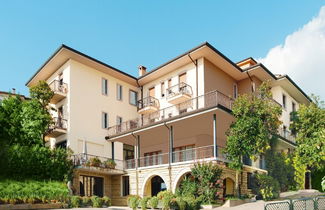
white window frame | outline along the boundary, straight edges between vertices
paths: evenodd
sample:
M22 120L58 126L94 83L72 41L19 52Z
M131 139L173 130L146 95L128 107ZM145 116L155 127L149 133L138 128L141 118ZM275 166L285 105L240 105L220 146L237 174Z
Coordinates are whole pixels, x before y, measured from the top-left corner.
M106 78L102 78L101 82L102 94L103 95L108 96L108 91L109 93L108 89L109 91L108 84L108 80ZM106 87L104 86L106 85ZM106 84L105 83L106 81Z
M109 117L107 112L102 112L102 116L101 119L102 123L102 127L103 129L107 129L109 126ZM105 119L105 114L106 116L106 122Z
M138 94L138 92L131 89L129 89L129 104L132 105L137 106ZM135 100L135 104L131 103L131 94L132 92L135 93L135 98L136 96Z
M238 87L236 83L234 84L233 85L233 97L235 100L238 96Z
M116 91L116 98L118 101L122 101L123 99L123 86L119 84L116 85L117 90Z

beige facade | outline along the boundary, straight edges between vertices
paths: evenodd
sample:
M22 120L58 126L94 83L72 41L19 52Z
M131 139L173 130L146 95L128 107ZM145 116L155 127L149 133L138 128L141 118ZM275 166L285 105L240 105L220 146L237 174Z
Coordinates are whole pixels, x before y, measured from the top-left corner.
M286 132L290 126L290 113L302 103L309 104L309 99L288 76L275 76L262 65L250 58L235 64L208 43L204 43L188 52L164 64L150 72L146 72L144 66L140 67L140 77L136 78L66 46L62 46L55 54L31 79L26 85L33 86L39 80L45 80L50 84L56 81L57 92L52 105L57 110L51 114L60 121L49 136L49 143L52 147L61 146L64 141L75 153L74 161L76 165L74 180L76 193L85 195L88 193L111 196L115 205L124 205L126 196L130 194L145 196L155 195L159 190L167 189L175 192L179 184L196 162L209 161L214 162L224 169L223 177L225 186L224 195L234 194L235 172L227 167L228 161L223 153L223 149L226 145L226 132L234 118L231 113L233 100L239 95L254 91L263 81L271 80L273 99L284 107L281 119L283 125L279 129L279 142L278 149L284 151L295 148L294 136ZM249 172L267 173L262 156L254 162L245 162L245 166L239 178L242 193L249 193ZM102 161L101 165L94 166L88 161L97 156ZM114 159L116 166L112 168L105 167L104 161Z

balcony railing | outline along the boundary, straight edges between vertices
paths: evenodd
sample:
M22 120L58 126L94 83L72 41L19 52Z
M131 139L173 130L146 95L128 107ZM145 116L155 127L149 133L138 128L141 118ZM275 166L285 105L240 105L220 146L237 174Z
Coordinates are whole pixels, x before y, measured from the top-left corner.
M151 125L162 121L171 118L184 115L187 113L189 113L209 108L219 105L231 110L233 102L233 98L229 97L224 94L217 91L213 91L186 101L157 111L152 113L143 115L135 119L124 122L122 124L113 126L108 128L108 136L114 136L131 130L138 129L142 127Z
M189 85L183 82L180 83L171 87L166 90L167 94L167 99L174 97L178 95L184 94L185 95L190 95L188 96L192 95L192 87Z
M68 88L67 84L58 80L56 80L52 81L49 85L49 86L53 92L58 93L66 94L68 92Z
M138 100L138 111L147 107L155 107L159 108L159 100L154 97L150 96L147 97L140 100Z
M172 159L171 163L177 163L189 161L197 161L209 158L213 158L214 154L213 145L208 145L210 146L206 146L189 149L181 150L172 152ZM136 164L136 161L138 161L138 167L147 167L159 165L168 164L169 162L169 153L163 153L161 154L153 155L149 156L141 157L137 160L136 159L132 159L124 161L124 168L127 169L131 169L135 168ZM226 160L226 157L222 150L225 148L219 147L218 148L218 157L222 160Z
M53 123L50 127L50 129L61 129L66 130L67 128L67 120L59 117L54 117L53 119Z
M281 128L280 130L279 128L279 135L284 138L290 141L295 143L296 142L295 138L296 139L295 135L292 134L289 130L285 130Z
M104 169L111 170L117 169L118 170L123 170L123 161L121 160L114 159L114 160L110 158L98 156L93 155L84 153L80 153L72 156L73 163L75 167L90 168Z

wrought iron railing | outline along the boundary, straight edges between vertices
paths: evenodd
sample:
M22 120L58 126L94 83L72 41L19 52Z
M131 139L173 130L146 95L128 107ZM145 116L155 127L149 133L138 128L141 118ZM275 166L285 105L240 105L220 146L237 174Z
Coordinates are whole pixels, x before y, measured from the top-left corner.
M280 127L278 134L282 137L290 141L295 143L296 142L295 137L296 139L295 135L292 134L289 130L285 130L281 128Z
M67 124L67 120L59 117L54 117L53 119L53 123L50 127L50 129L61 129L66 130L68 126Z
M214 156L214 152L213 145L208 145L210 146L206 146L188 149L176 151L172 152L171 158L172 157L171 163L177 163L189 161L197 161L202 160L208 158L213 158ZM162 154L157 154L148 156L140 157L140 158L136 160L136 159L125 160L124 163L124 168L126 169L130 169L135 168L136 164L136 161L138 161L138 167L146 167L160 165L169 163L169 157L170 159L169 153L160 153ZM223 152L224 148L222 147L217 147L218 151L216 156L222 160L226 160L226 156Z
M91 168L92 167L104 169L112 169L123 170L123 161L121 160L114 159L114 160L110 158L93 155L85 153L79 153L81 154L76 154L72 156L73 163L75 167Z
M168 99L181 94L192 95L192 87L189 85L183 82L180 83L176 85L172 86L166 90L167 94L167 99Z
M108 128L108 136L114 136L126 132L146 126L175 117L184 115L184 114L193 112L209 108L220 105L230 110L232 109L233 99L227 96L226 95L215 90L216 91L209 92L205 94L198 97L193 98L186 101L157 111L149 114L142 115L135 119L123 122L122 124L113 126Z
M155 107L159 108L159 100L154 97L150 96L147 97L140 100L139 99L137 103L138 105L138 111L144 108L152 106Z
M53 92L57 93L61 93L66 94L68 91L68 86L67 84L63 82L58 80L56 80L52 81L49 85L49 86Z

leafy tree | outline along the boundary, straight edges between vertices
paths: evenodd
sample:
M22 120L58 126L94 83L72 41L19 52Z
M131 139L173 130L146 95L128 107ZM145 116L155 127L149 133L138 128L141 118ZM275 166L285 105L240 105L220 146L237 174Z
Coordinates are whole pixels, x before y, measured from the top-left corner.
M293 132L297 134L296 140L297 144L296 153L297 159L297 163L300 167L304 166L305 170L308 169L320 169L325 163L325 105L323 101L320 101L320 98L313 95L311 95L312 101L309 105L301 104L298 111L292 114L292 118L293 122L290 127Z
M231 160L230 167L236 170L236 187L237 195L239 195L238 181L239 173L243 165L242 161L243 157L249 157L254 160L261 154L265 153L270 147L270 143L277 133L277 130L281 123L279 120L282 110L280 106L273 101L269 83L267 82L263 82L258 89L257 92L240 95L234 103L232 110L235 120L230 126L230 127L226 134L227 135L226 150L227 158Z
M36 99L40 102L43 109L46 109L48 106L50 102L50 101L54 95L54 93L46 82L42 80L40 80L37 85L34 86L30 88L30 95L32 99Z
M221 177L222 169L218 167L218 165L211 162L207 163L197 163L191 170L191 176L186 178L180 183L180 188L177 193L184 197L190 196L194 196L204 203L208 203L210 204L214 202L218 198L217 193L221 187L222 183Z

